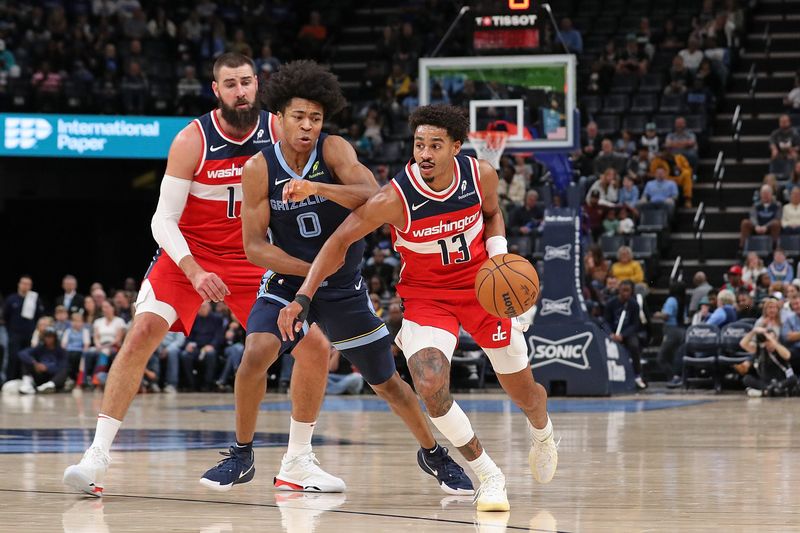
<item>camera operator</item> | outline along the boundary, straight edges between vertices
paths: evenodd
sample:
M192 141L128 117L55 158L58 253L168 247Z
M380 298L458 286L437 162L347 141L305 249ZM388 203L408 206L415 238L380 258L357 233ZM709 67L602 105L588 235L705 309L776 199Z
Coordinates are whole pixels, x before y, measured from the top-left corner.
M778 337L773 329L757 326L744 336L740 342L741 348L748 353L755 354L754 360L743 365L748 372L743 379L748 396L755 397L770 394L781 394L785 391L786 387L793 388L797 381L789 363L791 352L779 342Z

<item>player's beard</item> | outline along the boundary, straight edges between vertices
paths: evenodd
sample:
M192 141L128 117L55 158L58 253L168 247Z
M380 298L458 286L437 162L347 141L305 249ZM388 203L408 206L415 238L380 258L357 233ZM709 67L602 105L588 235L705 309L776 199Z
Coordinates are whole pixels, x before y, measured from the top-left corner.
M250 108L240 109L226 105L222 100L218 98L218 105L223 119L234 129L240 131L246 131L254 127L258 119L260 111L260 105L257 99L251 103L245 99L237 101L235 105L246 103L250 104Z

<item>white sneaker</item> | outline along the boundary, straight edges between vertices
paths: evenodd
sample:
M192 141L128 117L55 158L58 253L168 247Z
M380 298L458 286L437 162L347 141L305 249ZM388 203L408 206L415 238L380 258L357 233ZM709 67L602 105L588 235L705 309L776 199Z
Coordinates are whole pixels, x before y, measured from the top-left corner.
M169 384L164 387L163 392L167 394L175 394L178 392L177 391L176 387L170 384Z
M36 390L34 385L34 381L32 377L28 375L22 377L21 383L18 390L19 394L35 394Z
M48 381L36 387L36 392L41 393L50 393L55 392L56 388L54 381Z
M553 432L543 441L537 440L530 431L530 424L529 426L529 432L531 440L531 448L529 454L529 464L533 476L536 481L543 484L548 483L552 480L557 468L558 458L558 453L557 451L558 443L555 442Z
M746 392L748 397L757 398L759 398L763 396L763 391L759 389L753 388L747 388Z
M63 478L63 483L72 488L98 498L102 496L103 488L103 480L111 460L110 456L98 447L90 447L85 453L79 464L70 466L65 470Z
M647 388L648 386L643 380L640 376L636 376L634 380L636 386L638 390L643 390Z
M274 479L274 485L278 490L308 492L343 492L347 489L344 481L326 472L319 467L319 462L312 451L308 453L289 458L286 454L282 459L280 472Z
M477 511L494 511L505 512L510 510L510 506L507 497L505 485L505 476L499 471L495 474L489 475L481 480L480 486L476 492L474 500L477 504Z

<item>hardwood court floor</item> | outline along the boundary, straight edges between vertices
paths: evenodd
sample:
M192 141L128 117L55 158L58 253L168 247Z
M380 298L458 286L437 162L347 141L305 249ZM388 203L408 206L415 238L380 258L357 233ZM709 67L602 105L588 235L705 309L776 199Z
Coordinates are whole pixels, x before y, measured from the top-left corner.
M397 531L412 532L595 531L800 531L800 404L797 400L747 399L739 395L710 396L650 394L609 399L558 399L551 402L552 418L561 441L559 470L551 484L542 487L532 480L527 464L528 443L522 414L500 394L458 395L488 451L507 475L511 513L477 514L469 498L448 497L415 464L416 443L376 397L328 399L319 422L315 450L324 468L346 479L349 492L339 495L276 493L270 483L278 467L288 428L287 396L269 394L260 418L255 480L225 493L209 492L197 482L201 474L221 457L216 452L227 447L233 426L232 395L146 395L137 398L120 432L102 502L69 493L61 483L62 469L78 459L91 438L100 396L96 394L0 398L0 531L62 531L69 533L143 531L336 533Z

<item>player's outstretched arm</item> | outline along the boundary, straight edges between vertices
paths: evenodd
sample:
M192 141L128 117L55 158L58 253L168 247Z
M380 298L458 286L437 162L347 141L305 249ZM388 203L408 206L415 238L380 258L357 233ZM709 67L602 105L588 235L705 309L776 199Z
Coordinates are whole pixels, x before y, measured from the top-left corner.
M258 266L283 274L305 276L310 266L309 263L287 254L283 250L267 241L267 230L270 219L270 209L268 197L268 186L269 182L267 164L262 154L258 153L250 158L243 167L242 182L243 196L241 214L244 250L249 261Z
M187 201L196 167L202 155L203 143L196 123L189 123L175 138L170 148L166 170L161 186L158 204L151 222L151 228L154 239L167 254L182 270L200 296L206 301L222 301L230 291L216 273L207 272L196 262L178 225Z
M391 185L386 185L363 205L352 212L328 239L314 260L304 282L298 291L295 300L281 310L278 320L278 326L284 339L292 339L301 326L308 311L308 304L323 281L337 270L342 264L349 246L386 223L401 227L405 225L405 213L399 196Z
M354 209L362 205L374 194L378 191L378 185L371 171L358 161L355 150L346 140L339 136L328 136L323 146L323 160L339 182L338 184L319 183L309 179L301 180L292 180L284 186L283 195L284 201L300 201L311 195L317 195L325 197L330 200L349 209Z
M507 246L505 238L505 226L503 216L499 205L498 192L497 193L499 179L496 171L490 163L484 160L479 160L479 176L481 188L483 194L482 209L484 220L484 239L489 257L502 253L507 253Z

